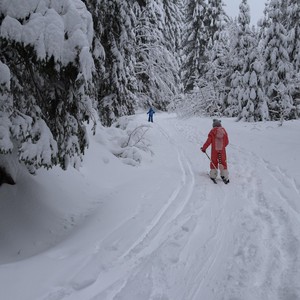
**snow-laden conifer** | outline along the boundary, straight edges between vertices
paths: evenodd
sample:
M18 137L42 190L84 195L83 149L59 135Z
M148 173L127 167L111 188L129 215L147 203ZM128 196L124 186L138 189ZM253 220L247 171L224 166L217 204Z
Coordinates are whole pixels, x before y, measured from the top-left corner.
M223 30L225 23L226 25L227 20L225 12L223 8L224 4L222 0L208 0L206 19L206 24L208 32L209 39L213 42L217 40L218 40L218 36L219 32Z
M267 102L267 98L265 94L264 85L264 78L263 74L264 70L264 62L262 58L261 52L258 46L258 41L254 35L253 37L253 46L250 50L249 57L247 63L247 68L245 71L243 78L243 89L246 97L243 99L242 104L241 110L239 113L238 118L244 121L252 122L257 121L262 121L269 120L269 112Z
M243 0L240 6L240 13L238 19L239 36L240 46L238 54L243 63L241 67L235 75L236 77L240 76L240 83L237 88L238 92L232 88L230 95L233 91L237 93L238 103L239 107L238 114L238 119L240 120L253 122L254 121L268 120L269 116L266 98L264 88L264 80L263 76L264 68L264 64L259 45L258 34L255 28L250 28L250 9L246 0Z
M290 59L288 45L289 47L288 39L289 39L287 31L283 24L281 5L281 1L277 0L271 0L268 9L268 13L269 21L264 32L262 44L264 50L263 54L265 62L264 75L265 73L265 88L268 101L269 113L271 120L277 120L290 119L296 117L296 110L293 101L292 94L293 86L292 82L293 74L293 67Z
M233 72L231 76L231 89L228 96L228 106L226 109L226 114L230 116L237 116L241 112L245 102L250 98L250 92L249 88L245 88L245 82L249 81L250 75L248 72L249 55L250 50L253 46L253 42L251 38L250 26L250 9L247 0L242 0L242 1L239 7L239 12L237 26L237 34L233 48L233 58L232 62Z
M210 96L205 100L209 102L207 104L207 112L211 115L217 112L219 115L223 114L224 109L226 105L225 101L230 90L230 82L232 54L231 44L232 30L231 23L227 23L224 28L216 32L215 37L217 37L214 41L211 47L208 48L206 52L208 59L206 66L205 81L205 90L210 90Z
M1 129L0 144L1 160L5 162L9 156L8 153L12 153L15 159L21 161L33 172L41 166L49 168L57 163L64 169L70 164L77 166L80 158L88 144L85 127L83 122L89 119L93 110L93 102L89 96L91 89L94 62L90 51L93 38L93 25L91 16L81 0L27 1L26 5L18 0L1 1L0 10L0 59L1 63L0 72L1 83L0 96L0 124Z
M292 78L293 86L292 95L294 103L297 107L297 115L300 116L300 5L299 1L295 0L288 0L287 3L285 17L284 15L285 22L285 26L287 30L288 38L288 48L290 59L293 66L293 74Z
M137 90L134 70L135 62L135 36L134 34L135 18L129 1L115 0L102 0L99 8L103 26L100 33L100 41L105 53L104 66L104 78L99 81L98 92L98 105L101 122L105 125L109 125L119 117L121 116L133 114L135 110L136 99L134 93Z
M205 60L204 56L207 44L209 41L209 37L205 23L206 21L207 3L203 0L187 0L187 7L185 12L186 24L185 22L183 41L182 48L183 46L183 63L181 73L182 80L185 92L191 91L197 86L197 82L203 73Z
M220 114L223 101L225 96L227 72L228 68L229 50L228 43L229 39L228 30L225 30L228 24L228 20L223 8L224 3L220 0L208 0L207 11L205 18L205 23L208 34L208 43L207 43L204 55L204 67L198 85L202 92L203 97L200 97L202 103L206 108L205 110L209 115Z
M171 1L167 0L163 0L163 4L164 14L165 18L163 31L165 38L165 44L167 48L175 57L178 61L178 64L180 61L180 53L182 32L182 28L184 20L183 19L184 17L182 9L182 0L177 0Z
M175 25L170 24L166 25L166 22L175 22L174 16L167 16L164 9L164 4L162 0L148 0L136 7L135 13L137 20L135 31L136 33L136 63L135 68L138 87L138 98L141 106L145 106L152 105L158 109L165 110L173 97L178 93L179 83L178 72L179 68L177 59L172 52L175 46L171 41L170 31ZM174 8L175 3L172 6L165 6L169 11Z

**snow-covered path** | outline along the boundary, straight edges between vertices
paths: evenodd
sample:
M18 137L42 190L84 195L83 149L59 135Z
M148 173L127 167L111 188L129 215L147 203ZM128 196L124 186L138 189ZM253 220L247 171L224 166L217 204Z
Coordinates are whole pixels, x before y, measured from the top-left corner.
M287 171L284 166L291 166L297 151L291 151L288 163L279 162L276 148L266 153L258 147L259 136L252 142L257 130L264 133L265 127L252 131L253 125L241 129L231 120L223 120L231 141L228 152L231 183L227 185L220 181L215 185L209 179L207 169L210 161L199 150L211 126L211 121L207 119L178 120L174 115L161 114L157 116L148 133L154 155L150 163L130 171L116 187L106 190L101 203L94 213L87 215L86 220L70 237L51 249L32 258L0 267L0 285L9 300L109 300L222 300L295 300L300 299L300 177L295 168ZM32 275L34 291L21 291L29 283L22 277L27 271ZM17 287L9 286L6 274L15 275ZM144 123L143 116L136 116L133 122ZM239 136L248 132L247 141ZM295 148L300 150L299 142ZM42 281L38 287L38 278Z

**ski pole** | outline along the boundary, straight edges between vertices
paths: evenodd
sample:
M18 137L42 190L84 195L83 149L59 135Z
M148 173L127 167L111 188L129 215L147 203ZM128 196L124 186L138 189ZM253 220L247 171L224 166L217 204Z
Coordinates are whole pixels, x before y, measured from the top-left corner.
M214 167L216 170L217 168L213 162L212 161L208 154L205 152L204 152Z

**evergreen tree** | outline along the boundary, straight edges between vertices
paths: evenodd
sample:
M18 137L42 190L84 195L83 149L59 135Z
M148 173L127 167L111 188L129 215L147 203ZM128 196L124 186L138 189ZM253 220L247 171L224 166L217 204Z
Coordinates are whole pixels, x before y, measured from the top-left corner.
M259 50L259 46L258 33L254 29L250 29L250 10L246 0L243 0L240 6L240 13L238 17L238 22L240 47L237 53L243 63L237 73L233 74L239 79L239 85L232 89L230 95L233 93L237 95L238 103L238 120L242 119L244 121L260 121L269 119L268 109L265 95L264 94L264 87L263 68L264 64L261 53Z
M292 63L294 64L296 73L300 73L300 5L299 1L295 0L290 0L288 8L289 14L290 25L288 29L292 32L290 34L293 42L292 44L291 51L290 49Z
M167 0L163 0L163 5L165 18L163 31L165 39L164 44L168 51L168 55L170 58L170 63L172 75L172 85L173 83L172 91L173 91L168 100L168 102L181 91L182 88L179 74L181 62L181 56L182 32L183 25L184 19L182 10L183 0L172 0L174 1ZM173 63L174 59L176 62L175 66ZM167 77L167 81L169 81Z
M134 33L135 21L134 15L131 6L131 1L113 0L101 0L99 9L102 17L102 25L100 36L100 42L104 49L105 56L104 67L104 77L98 88L98 105L101 122L105 125L108 126L120 116L133 114L135 110L136 98L134 94L137 88L134 69L135 63L135 37Z
M230 116L238 116L250 96L248 87L245 90L244 82L248 80L249 74L248 75L249 58L250 50L253 46L253 43L251 39L250 24L250 11L249 6L246 0L242 0L239 9L236 44L234 44L233 61L233 72L231 76L231 89L228 96L228 102L229 106L226 110L226 114Z
M102 87L105 83L105 59L106 57L104 48L102 44L101 39L103 35L105 25L103 21L104 21L105 17L105 12L102 8L104 4L103 5L103 0L83 0L91 14L92 14L94 31L92 46L92 52L94 60L95 66L95 71L93 75L93 83L94 88L93 93L94 98L100 102L101 99L99 95L101 95Z
M271 120L278 120L296 118L296 112L291 93L293 89L292 85L293 69L290 59L288 45L287 31L282 23L282 17L281 2L278 0L271 0L268 9L268 16L270 20L268 24L267 30L264 31L263 42L265 66L265 88L268 101L269 113Z
M287 2L286 19L285 17L286 23L286 27L288 34L288 42L289 44L288 49L291 62L293 66L293 72L292 81L294 85L292 93L294 104L298 106L297 115L300 116L300 5L299 1L295 0L288 0Z
M172 52L176 45L171 43L172 36L170 35L175 25L170 23L166 27L166 22L175 23L174 15L166 17L163 2L160 0L146 0L144 5L137 5L135 12L137 20L136 31L136 63L135 67L138 84L138 96L141 106L152 105L158 109L165 110L170 101L178 92L179 81L178 74L179 67L176 58ZM175 12L174 4L170 6L170 4L165 4L169 12L171 9Z
M219 31L220 32L221 32L226 22L226 15L223 8L224 5L222 0L208 0L206 19L206 24L208 33L208 37L210 38L212 45L214 41L218 40Z
M224 30L227 20L226 14L223 9L223 2L220 0L208 0L207 13L205 17L205 22L209 40L206 46L204 57L204 61L205 65L203 70L204 74L201 75L201 79L198 85L202 91L203 96L201 102L206 103L207 111L209 115L220 113L220 111L224 97L225 85L226 79L225 68L224 68L227 63L228 45L228 40L227 31Z
M181 10L182 4L182 0L176 0L172 1L168 0L163 0L163 6L165 18L164 22L164 26L163 30L166 42L165 44L168 50L173 54L179 63L180 61L180 55L181 41L183 21L183 13Z
M250 50L246 68L243 77L243 86L244 98L242 104L241 110L239 114L238 118L248 122L269 120L269 114L267 102L267 97L265 96L264 85L264 63L261 52L258 46L258 41L257 36L253 36L253 45Z
M9 2L2 3L0 7L0 85L0 154L1 165L11 157L24 163L33 174L38 167L50 168L58 163L64 170L70 164L77 166L84 151L88 144L84 122L90 118L94 107L90 94L92 90L92 75L94 64L90 51L93 33L92 19L85 6L80 0L75 2L66 1L58 7L55 3L45 1L37 6L32 2L20 9L12 10L8 9ZM76 28L72 25L75 20Z
M214 41L212 47L207 49L207 54L208 60L206 68L205 79L207 88L211 91L210 94L211 96L207 98L209 102L207 106L209 115L213 115L217 113L218 115L222 114L225 108L225 103L228 94L230 90L230 78L232 65L231 61L232 61L231 37L233 36L231 28L231 23L227 23L220 31L216 32L215 37L217 37Z
M205 58L205 53L207 45L209 41L209 34L207 30L206 24L207 3L203 0L187 0L187 8L185 13L186 17L186 23L184 28L183 45L183 56L184 58L181 73L182 80L185 92L187 92L192 90L196 87L200 77L204 70Z
M290 40L290 45L289 50L291 62L292 62L294 66L297 73L300 71L300 6L299 1L295 0L288 0L287 3L287 15L286 22L287 22L286 26Z

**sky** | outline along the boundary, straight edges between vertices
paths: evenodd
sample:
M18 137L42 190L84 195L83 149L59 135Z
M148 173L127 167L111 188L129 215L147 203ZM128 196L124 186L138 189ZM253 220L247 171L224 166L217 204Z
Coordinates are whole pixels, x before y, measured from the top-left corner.
M263 16L263 12L265 5L266 1L262 0L248 0L248 3L250 7L251 20L251 24L256 25L257 25L257 21ZM235 17L238 15L239 11L239 6L241 2L241 0L224 0L225 5L226 3L225 10L230 17Z

